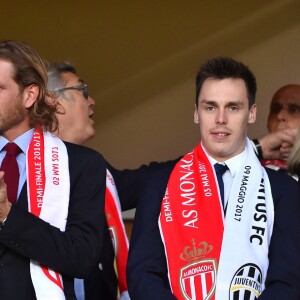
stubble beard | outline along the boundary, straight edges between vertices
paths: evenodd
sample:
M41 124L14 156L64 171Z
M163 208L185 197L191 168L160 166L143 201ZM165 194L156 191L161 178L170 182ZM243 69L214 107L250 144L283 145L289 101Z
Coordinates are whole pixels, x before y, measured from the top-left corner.
M23 107L21 98L19 98L16 103L16 104L11 110L7 111L6 110L6 115L2 116L0 114L0 135L4 135L8 130L12 129L22 122L25 118L26 113L26 109Z

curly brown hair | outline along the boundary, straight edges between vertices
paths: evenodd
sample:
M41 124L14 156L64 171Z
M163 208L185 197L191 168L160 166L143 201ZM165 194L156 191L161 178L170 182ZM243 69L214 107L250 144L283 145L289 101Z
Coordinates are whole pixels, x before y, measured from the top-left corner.
M31 85L36 85L39 89L39 94L34 104L29 110L30 125L33 127L41 127L47 131L54 132L58 129L58 121L56 116L57 108L57 102L52 95L47 92L47 72L43 61L35 50L25 43L11 40L6 41L0 41L0 59L11 62L14 68L14 74L13 78L18 85L21 93L23 92L25 88Z

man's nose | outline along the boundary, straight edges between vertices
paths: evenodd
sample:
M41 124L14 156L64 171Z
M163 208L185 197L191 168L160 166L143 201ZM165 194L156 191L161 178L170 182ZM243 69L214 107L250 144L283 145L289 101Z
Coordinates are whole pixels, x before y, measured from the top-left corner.
M90 105L94 106L95 104L95 100L90 96L89 95L87 101L89 104Z
M281 109L277 114L277 119L281 121L287 121L288 119L288 113L285 109Z
M218 124L222 124L227 123L226 109L225 111L225 109L222 109L218 110L218 112L216 118L216 123Z

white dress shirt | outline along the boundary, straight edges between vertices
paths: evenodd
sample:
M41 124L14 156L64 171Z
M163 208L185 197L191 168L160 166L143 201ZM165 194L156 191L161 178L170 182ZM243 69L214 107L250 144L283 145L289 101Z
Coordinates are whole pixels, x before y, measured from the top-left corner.
M203 147L204 150L207 155L209 160L212 165L212 166L216 163L226 164L228 168L222 176L224 184L224 203L225 207L226 207L230 194L231 188L235 175L237 171L240 167L241 161L243 161L245 157L246 153L245 150L243 151L239 154L223 162L219 162L210 156L209 155Z

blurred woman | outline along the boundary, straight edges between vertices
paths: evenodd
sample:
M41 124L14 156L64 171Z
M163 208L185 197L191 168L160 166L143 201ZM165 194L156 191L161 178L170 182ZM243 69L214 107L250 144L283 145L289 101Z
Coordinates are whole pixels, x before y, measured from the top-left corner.
M293 175L297 175L298 179L300 178L300 129L299 129L297 134L295 142L288 159L288 166L289 172ZM300 180L298 180L298 183L300 187Z

